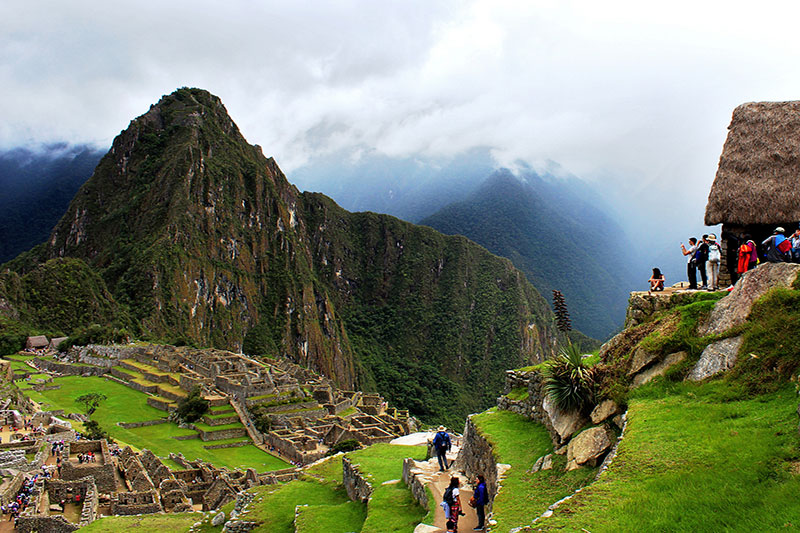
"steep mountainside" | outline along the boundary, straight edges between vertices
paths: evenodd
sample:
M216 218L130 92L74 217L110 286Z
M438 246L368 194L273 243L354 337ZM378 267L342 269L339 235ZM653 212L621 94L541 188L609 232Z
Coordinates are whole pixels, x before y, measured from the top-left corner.
M546 180L532 173L525 174L519 179L502 169L491 177L466 200L449 205L421 222L447 234L461 234L484 246L493 253L509 258L517 268L523 271L538 290L547 295L554 289L561 290L566 296L574 326L582 332L599 339L606 338L622 325L628 293L634 280L628 269L629 253L624 246L626 239L620 227L594 205L591 193L574 180L569 182L557 179Z
M81 189L46 243L8 264L24 274L38 262L59 257L80 258L100 275L117 304L128 311L139 336L169 339L182 336L198 344L245 350L252 354L284 354L335 379L343 387L377 388L395 403L426 417L461 414L489 404L500 388L504 369L539 360L551 351L554 338L552 316L546 303L508 260L498 258L463 238L451 237L383 215L349 213L321 194L299 194L273 161L245 141L218 98L200 89L181 89L165 97L120 134L89 180Z
M36 151L22 148L0 152L0 250L0 265L20 253L45 240L61 217L80 186L91 176L93 170L104 153L88 146L51 145Z

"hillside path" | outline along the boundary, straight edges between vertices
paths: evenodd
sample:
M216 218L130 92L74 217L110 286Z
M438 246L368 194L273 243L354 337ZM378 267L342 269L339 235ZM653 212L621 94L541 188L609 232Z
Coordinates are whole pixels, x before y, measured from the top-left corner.
M440 505L443 499L443 495L450 482L451 476L459 476L460 484L460 498L462 506L462 511L467 516L462 516L457 524L459 533L471 532L477 525L477 516L475 510L469 507L468 503L473 494L473 490L464 473L456 471L454 466L444 472L439 471L438 460L434 457L426 461L416 462L416 467L424 472L424 476L433 495L433 502L430 504L435 506L435 516L433 529L422 524L415 529L415 533L446 533L444 509ZM448 460L453 463L457 456L457 448L456 445L448 456Z

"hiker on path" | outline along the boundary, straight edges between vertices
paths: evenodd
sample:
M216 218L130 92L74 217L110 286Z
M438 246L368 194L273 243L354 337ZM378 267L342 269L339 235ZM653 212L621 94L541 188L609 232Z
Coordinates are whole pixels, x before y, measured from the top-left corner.
M661 272L659 268L653 268L651 278L649 279L650 287L650 291L663 291L664 287L665 277Z
M689 290L697 290L697 266L695 258L695 254L698 246L696 237L689 238L689 246L688 248L681 242L681 251L684 256L688 256L687 269L687 273L689 284Z
M488 504L488 492L484 476L482 475L477 475L476 484L473 495L475 502L475 508L478 519L478 523L474 530L475 531L482 531L485 527L485 505Z
M790 238L792 246L791 253L791 261L795 263L800 263L800 228L794 231L794 233Z
M444 426L439 426L438 431L434 437L433 442L432 442L435 449L441 471L448 469L450 465L448 463L446 454L452 447L451 439Z
M719 290L719 273L721 261L721 247L716 241L716 237L714 234L710 234L707 239L708 251L707 263L706 264L708 288L709 291L715 291Z
M453 531L458 532L458 521L460 517L465 515L462 511L459 493L459 488L460 482L458 477L452 477L449 485L444 493L442 506L445 507L446 517L453 522Z
M790 257L791 241L788 241L784 235L785 231L783 227L777 227L773 232L773 234L762 242L762 244L766 249L765 257L767 262L788 262Z

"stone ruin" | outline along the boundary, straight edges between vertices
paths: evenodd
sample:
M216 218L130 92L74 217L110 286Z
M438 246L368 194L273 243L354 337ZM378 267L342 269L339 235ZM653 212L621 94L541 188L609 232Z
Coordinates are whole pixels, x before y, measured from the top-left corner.
M34 504L21 514L17 527L18 532L58 533L74 531L89 524L97 518L97 512L99 495L94 480L90 475L79 480L69 481L54 479L44 479L37 484L33 497ZM68 506L74 506L78 508L78 522L69 520L65 516L65 511Z

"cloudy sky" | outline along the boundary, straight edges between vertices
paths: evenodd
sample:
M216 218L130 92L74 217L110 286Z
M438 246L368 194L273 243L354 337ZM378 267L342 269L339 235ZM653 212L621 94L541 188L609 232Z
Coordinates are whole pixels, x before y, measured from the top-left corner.
M392 156L457 154L473 146L491 146L500 165L521 158L531 162L554 160L581 177L651 194L661 204L666 197L684 213L700 219L733 108L744 101L800 99L800 32L795 31L800 8L796 2L640 2L363 0L306 2L233 0L223 1L5 1L0 20L0 117L0 147L65 140L109 146L111 139L161 96L181 86L203 87L220 96L250 142L260 144L288 173L321 154L363 146Z

